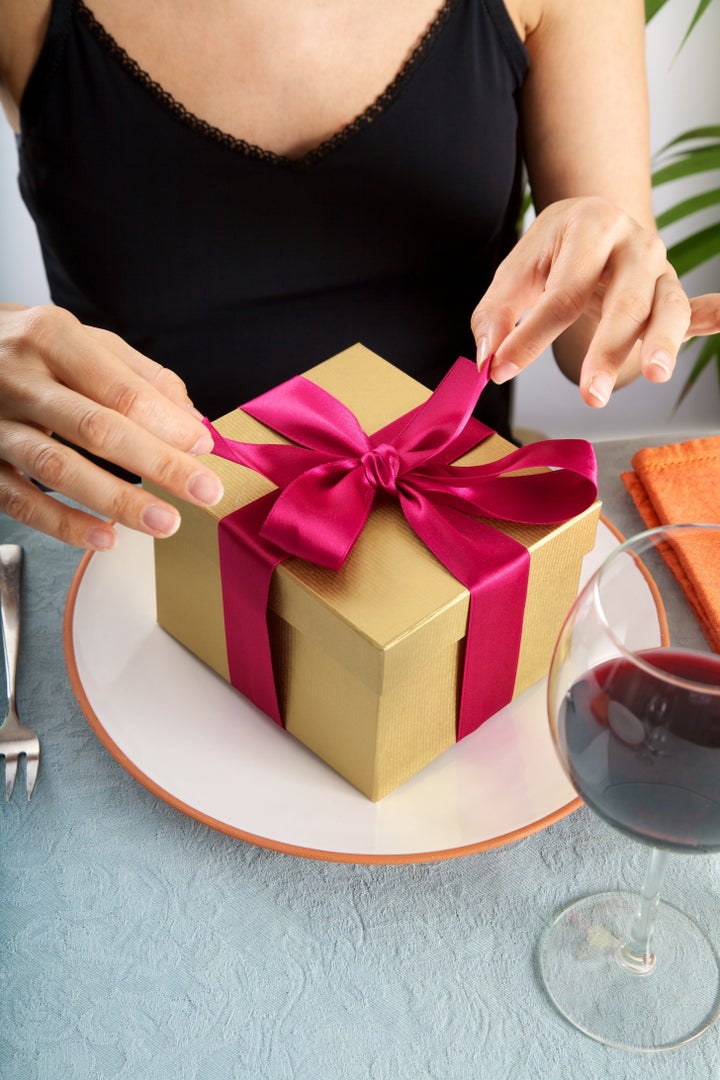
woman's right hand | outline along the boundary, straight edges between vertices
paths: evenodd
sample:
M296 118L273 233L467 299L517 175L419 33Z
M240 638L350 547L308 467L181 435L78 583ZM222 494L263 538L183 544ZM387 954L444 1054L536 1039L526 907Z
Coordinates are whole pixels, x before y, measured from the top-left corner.
M115 333L83 325L67 311L49 305L29 308L0 304L0 512L74 546L96 550L112 548L116 538L114 528L105 518L156 537L172 536L181 522L177 509L146 490L114 476L53 437L53 433L107 461L151 481L176 496L199 505L214 505L222 496L222 486L214 473L193 456L211 451L212 439L190 401L183 382L172 372L134 350ZM32 480L89 508L90 513L70 507L42 491Z

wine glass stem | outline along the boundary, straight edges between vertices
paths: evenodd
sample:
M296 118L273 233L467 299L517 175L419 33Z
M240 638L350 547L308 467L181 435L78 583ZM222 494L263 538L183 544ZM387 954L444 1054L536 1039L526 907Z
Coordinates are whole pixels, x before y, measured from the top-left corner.
M668 851L652 848L638 908L626 942L618 949L617 958L620 964L627 970L635 974L644 975L649 974L654 970L656 959L651 947L651 941L655 923L655 918L666 867Z

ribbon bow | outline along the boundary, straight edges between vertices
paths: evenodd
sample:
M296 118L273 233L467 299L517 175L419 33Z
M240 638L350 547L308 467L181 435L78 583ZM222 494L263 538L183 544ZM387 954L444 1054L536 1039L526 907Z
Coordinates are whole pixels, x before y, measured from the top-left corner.
M596 464L591 446L583 440L557 440L533 444L484 465L458 466L451 463L492 432L472 418L472 412L489 376L461 357L425 404L368 436L352 412L335 397L300 375L244 405L243 410L296 444L249 444L226 439L211 427L215 454L261 472L278 488L221 520L220 557L231 682L277 722L282 724L273 677L266 613L270 582L275 566L290 555L336 570L343 565L377 499L396 498L411 528L471 595L457 738L462 738L511 699L513 693L529 572L529 553L523 545L479 518L546 524L562 522L585 510L597 497ZM517 474L540 466L545 471Z

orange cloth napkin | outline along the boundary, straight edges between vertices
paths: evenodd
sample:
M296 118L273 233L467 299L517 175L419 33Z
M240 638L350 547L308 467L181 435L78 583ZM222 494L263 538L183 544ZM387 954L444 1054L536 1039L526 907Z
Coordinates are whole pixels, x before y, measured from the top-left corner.
M622 473L622 479L647 526L695 522L720 524L720 435L641 450L632 457L633 472ZM720 652L720 562L715 549L712 553L696 548L690 553L665 551L665 557L679 581L710 644L716 652Z

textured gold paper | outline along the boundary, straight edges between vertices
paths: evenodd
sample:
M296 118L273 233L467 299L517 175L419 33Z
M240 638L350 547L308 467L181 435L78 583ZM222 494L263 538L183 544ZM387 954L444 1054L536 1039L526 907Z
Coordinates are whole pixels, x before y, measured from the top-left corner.
M292 558L279 566L272 580L270 625L276 678L286 728L372 800L380 799L454 743L462 649L470 596L413 533L396 504L375 509L343 568L337 573ZM204 459L222 477L226 494L218 506L206 510L179 502L184 521L175 536L155 543L158 623L224 677L228 679L218 549L218 523L225 515L270 490L273 484L244 467L210 456ZM559 627L576 594L582 557L593 546L599 513L599 503L560 527L501 525L531 552L530 578L515 694L545 675ZM345 403L369 433L426 400L430 391L359 344L304 373ZM214 423L225 437L250 442L280 442L285 440L237 408ZM504 455L515 448L494 434L461 459L462 464L484 463Z

